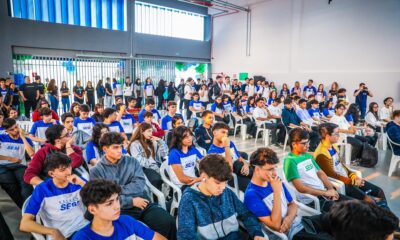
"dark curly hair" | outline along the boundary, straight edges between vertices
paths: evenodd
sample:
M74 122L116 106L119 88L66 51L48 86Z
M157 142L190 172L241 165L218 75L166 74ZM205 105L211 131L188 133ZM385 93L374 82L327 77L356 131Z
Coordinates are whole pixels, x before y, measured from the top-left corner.
M114 194L118 194L118 196L121 192L121 187L111 181L103 179L93 179L86 183L84 187L80 190L80 195L82 199L83 204L87 207L92 204L95 205L104 203Z
M265 147L261 148L259 148L251 154L250 159L250 164L254 166L263 166L266 164L277 164L279 163L279 159L277 156L276 151L275 153L272 149Z
M232 169L228 162L221 155L215 154L210 154L206 156L201 160L199 165L200 173L204 173L208 176L213 178L221 182L230 181L232 178Z

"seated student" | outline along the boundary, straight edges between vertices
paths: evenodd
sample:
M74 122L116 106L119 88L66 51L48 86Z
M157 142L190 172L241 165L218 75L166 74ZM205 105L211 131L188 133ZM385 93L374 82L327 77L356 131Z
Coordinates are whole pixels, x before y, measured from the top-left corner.
M182 120L181 116L175 115L172 119L171 124L172 122L172 128L167 134L167 138L166 142L167 146L170 146L170 144L172 140L173 133L173 129L177 128L178 127L183 125L183 118Z
M224 123L229 124L230 118L229 119L229 114L226 112L222 103L222 96L218 96L215 98L215 102L211 105L211 110L214 114L215 120L218 122L226 122Z
M3 134L7 133L6 132L4 128L2 126L4 118L4 115L2 111L0 109L0 135Z
M154 122L153 119L154 115L150 112L145 112L144 115L144 122L150 124L152 126L153 130L153 136L160 138L163 138L165 134L165 131L161 129L161 128L158 123Z
M248 134L255 138L257 130L257 127L255 123L251 118L250 115L247 114L242 104L241 105L241 100L242 99L238 98L235 100L235 104L232 109L232 115L237 119L241 119L243 124L245 124L247 129L246 132ZM237 122L235 123L239 123L241 122Z
M80 195L83 203L91 215L93 215L93 219L91 222L74 234L72 240L79 240L83 239L87 240L110 239L139 239L166 240L166 238L152 230L142 223L127 215L121 215L120 212L121 208L120 203L120 199L121 187L111 181L100 179L90 180L81 190Z
M322 112L325 117L329 119L332 118L335 114L335 109L333 107L333 102L332 100L328 100L325 105Z
M76 130L85 132L87 135L91 136L92 134L92 129L96 122L93 118L89 117L90 108L88 105L84 104L83 104L79 106L80 113L79 111L79 117L76 117L73 124Z
M11 118L16 120L17 121L30 121L25 115L21 115L19 116L18 110L16 108L12 107L10 107L8 111L8 118Z
M307 100L303 99L300 99L299 102L299 107L296 111L296 113L301 120L303 122L307 124L310 128L313 126L318 125L318 121L317 123L310 115L306 107L307 105Z
M340 160L339 155L339 149L336 145L339 138L339 129L336 124L328 123L324 123L319 126L319 132L322 139L314 154L317 163L327 176L342 181L345 185L346 191L346 195L356 199L363 200L373 203L377 202L379 205L387 207L386 197L382 189L375 185L359 177L345 166Z
M122 97L116 97L115 100L115 104L112 105L111 108L116 110L116 105L121 104L123 104L123 100Z
M152 184L152 185L161 190L161 188L163 181L160 175L160 168L161 164L168 155L168 148L163 140L159 138L152 135L153 130L151 125L144 122L139 124L137 129L130 140L130 144L128 148L130 155L136 159L140 164L143 167L143 171L148 179Z
M168 160L168 165L170 165L170 169L171 181L178 186L184 188L193 184L202 180L196 176L196 162L200 160L204 156L192 145L193 135L191 131L187 126L181 126L173 130L173 133Z
M91 166L95 166L102 156L99 144L100 139L105 133L109 132L109 130L108 126L103 123L96 123L93 128L91 140L88 142L85 150L86 156L86 160Z
M191 187L186 189L183 194L179 205L178 218L178 230L177 235L179 239L265 239L260 226L257 220L246 208L233 191L226 187L227 182L232 179L232 170L230 164L221 156L215 154L211 154L203 158L200 162L200 175L201 182L195 184ZM248 235L248 238L244 238L239 228L239 220L242 222Z
M168 239L176 239L176 232L175 219L163 209L155 203L150 203L145 188L145 178L142 168L137 160L132 157L122 155L122 149L121 145L124 140L120 134L115 132L110 132L103 135L100 140L100 146L104 154L100 161L90 171L90 179L104 179L116 182L122 189L120 198L122 206L121 213L129 215L142 222L155 231L160 233Z
M383 100L384 105L380 110L379 112L380 120L387 123L391 121L393 112L393 98L392 97L388 97Z
M386 129L387 134L392 141L398 144L400 144L400 110L395 110L393 113L393 120L387 124ZM399 156L400 154L400 146L394 145L392 144L394 154Z
M25 137L24 131L18 127L17 123L14 119L8 118L4 120L3 124L6 134L0 134L0 185L7 193L20 209L24 202L32 193L32 187L23 181L23 177L27 164L25 154L31 157L34 155L33 143L29 138Z
M204 107L202 102L199 99L199 93L195 92L192 95L192 99L189 103L189 109L193 114L194 112L197 117L200 117L201 113L205 110L205 107Z
M116 132L121 134L121 136L126 140L124 141L128 141L128 139L120 122L118 121L117 120L117 110L113 108L106 108L103 113L104 119L103 123L108 126L110 132Z
M222 104L226 113L230 113L232 110L232 103L230 97L228 95L224 94L223 96L222 94Z
M335 240L389 240L394 239L394 235L399 226L399 219L391 212L381 208L373 204L356 200L348 201L337 203L332 207L327 216L332 234Z
M197 144L201 147L208 151L212 143L213 134L212 131L212 127L214 120L214 115L212 111L208 110L207 110L202 113L202 115L203 123L198 126L195 130L195 135Z
M129 97L128 100L128 106L126 110L129 113L133 116L136 121L137 122L138 122L138 118L139 112L142 110L138 107L137 106L137 100L135 98L131 97Z
M325 117L320 111L319 107L319 103L318 101L314 99L315 100L310 101L310 105L312 106L308 109L308 112L311 117L314 121L319 123L323 121L329 121L329 118Z
M40 109L40 116L41 114L43 120L39 120L35 122L30 130L29 135L30 139L39 143L42 145L46 142L45 133L48 127L53 125L56 124L60 124L60 123L52 118L51 110L49 108L45 107Z
M119 121L123 128L126 135L127 135L128 139L132 136L134 129L135 125L136 127L137 125L136 121L131 114L127 113L126 108L124 104L117 104L116 107L117 112L118 110L118 114L117 121Z
M140 112L138 116L139 123L143 122L145 117L145 115L144 117L145 112L150 112L153 114L153 118L156 123L161 124L161 117L157 109L154 108L155 103L153 98L148 98L147 100L146 98L145 106Z
M40 113L40 109L45 108L49 108L50 110L50 105L48 101L44 98L39 101L38 101L36 109L32 114L32 122L37 122L35 121L43 120L43 117ZM59 117L57 113L55 111L51 110L51 113L52 119L59 121Z
M278 146L280 146L278 142L277 135L277 124L273 122L274 118L273 120L269 115L269 113L266 106L265 107L265 102L263 98L257 98L256 103L257 107L255 108L253 113L253 117L256 121L257 127L269 129L271 134L271 144ZM279 139L280 141L279 142L283 143L284 139Z
M369 109L365 117L365 122L367 123L368 127L370 127L374 130L380 133L385 126L380 120L379 113L379 107L377 103L375 102L371 102L369 105Z
M252 176L253 170L251 166L247 162L241 155L238 151L234 143L229 140L228 136L229 126L224 123L216 123L213 127L212 131L213 133L213 142L208 151L208 154L218 154L223 156L229 164L233 167L233 172L238 176L239 189L244 192Z
M94 113L91 117L97 122L103 122L104 120L104 118L102 114L103 114L104 110L104 106L102 104L98 103L96 105L95 103L94 109Z
M70 136L72 136L74 129L73 123L74 121L74 117L71 113L67 112L63 114L62 113L61 120L63 125L67 131Z
M75 116L73 117L78 117L81 115L79 114L80 108L79 110L80 103L76 102L73 102L70 109L70 113L71 113Z
M44 181L42 180L47 177L47 173L44 168L44 164L46 157L49 153L56 152L61 152L67 154L71 158L72 164L72 169L77 168L81 166L84 162L82 151L80 148L74 145L74 138L69 136L66 129L63 125L52 125L45 132L47 141L45 145L35 153L26 170L24 174L24 181L27 183L35 186Z
M324 229L318 229L318 232L313 233L309 233L305 230L300 217L297 213L297 206L285 185L280 179L277 174L277 166L279 160L275 152L268 148L259 148L250 156L250 163L254 168L254 173L252 179L247 188L244 197L244 204L261 222L273 230L287 235L289 239L323 239L322 236L328 234L321 232ZM314 223L318 223L322 221L321 214L308 219Z
M338 89L337 103L338 102L339 102L343 100L349 102L349 100L347 96L346 95L347 90L345 88L342 88Z
M296 113L292 104L292 100L290 99L285 99L284 102L284 108L282 112L282 120L283 124L287 127L289 132L292 129L299 128L307 130L309 132L310 142L310 150L313 151L315 150L319 142L319 137L317 131L312 130L309 126L300 119Z
M349 199L348 197L341 195L336 191L326 175L317 164L312 156L307 152L310 143L309 139L309 135L307 131L300 128L294 128L289 135L289 140L291 151L284 159L284 170L287 181L292 183L298 192L298 196L299 201L305 204L311 204L312 200L301 194L304 193L310 194L318 197L322 211L327 212L334 203L336 201Z
M67 155L58 152L49 154L44 163L45 168L50 178L36 186L24 212L20 225L20 230L26 232L31 232L46 235L47 238L58 239L70 238L73 234L86 225L89 222L84 218L85 208L82 203L79 193L85 182L77 176L72 173L71 160ZM39 216L44 225L35 222L35 218Z
M172 120L175 116L179 117L182 121L183 123L183 119L182 115L180 113L176 113L177 109L177 103L173 101L169 101L167 107L168 111L166 116L162 118L161 125L162 129L165 131L171 131L173 128L172 124Z
M245 107L247 114L252 115L254 110L256 106L255 105L255 98L252 96L250 96L247 101L246 107Z

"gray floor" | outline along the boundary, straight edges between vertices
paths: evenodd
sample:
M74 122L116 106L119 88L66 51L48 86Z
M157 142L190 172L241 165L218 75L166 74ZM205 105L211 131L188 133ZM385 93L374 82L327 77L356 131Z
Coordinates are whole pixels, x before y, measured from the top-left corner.
M363 175L367 180L381 187L385 191L388 201L389 206L394 213L398 216L400 216L400 170L397 170L390 179L387 175L391 156L391 151L379 151L379 161L375 168L352 167L361 171ZM5 218L8 225L14 235L15 239L29 239L29 235L21 232L18 229L21 216L21 212L17 207L10 199L5 192L0 189L0 210ZM243 141L238 138L234 139L238 150L246 152L250 154L256 149L263 146L260 139L255 145L254 140L247 140ZM283 152L282 148L273 147L271 148L277 152L282 164L283 158L287 153Z

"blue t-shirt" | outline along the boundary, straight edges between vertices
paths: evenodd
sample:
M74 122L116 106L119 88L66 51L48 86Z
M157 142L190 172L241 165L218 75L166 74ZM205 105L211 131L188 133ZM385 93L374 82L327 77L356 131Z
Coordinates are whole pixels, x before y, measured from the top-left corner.
M164 130L171 130L172 128L172 120L173 116L172 118L168 113L163 119L162 117L161 124L161 128ZM175 113L175 116L177 116L181 118L182 120L182 122L184 122L183 117L180 113Z
M273 103L274 99L270 98L268 98L267 105L271 105Z
M368 91L363 90L357 95L356 100L356 104L360 106L360 108L366 108L367 104ZM355 90L354 93L358 91L359 90Z
M114 132L123 133L124 131L124 130L120 122L116 121L115 121L110 124L104 124L108 126L110 132Z
M154 238L155 232L146 226L142 223L127 215L121 215L118 220L113 221L114 231L112 235L108 237L100 235L96 233L90 228L91 224L90 223L80 230L73 236L72 240L79 240L83 239L88 240L106 240L139 239L150 240Z
M219 114L223 113L224 109L222 108L218 108L216 104L217 103L213 103L211 106L211 111Z
M46 139L45 132L47 129L49 127L53 125L53 122L48 123L44 123L43 120L35 121L29 133L39 138ZM56 124L60 124L57 120L56 123Z
M324 108L323 111L324 116L328 117L329 116L334 116L335 114L334 110L333 108L329 108L328 110L328 108Z
M70 237L75 232L85 226L88 222L84 217L86 209L83 204L79 193L81 189L80 185L69 183L65 188L58 188L54 183L52 178L50 178L36 186L28 203L24 213L35 215L33 216L39 215L42 221L44 226L56 228L60 230L65 237Z
M223 107L224 107L225 111L230 112L232 110L232 106L231 102L228 101L227 103L222 103Z
M146 94L147 97L152 96L153 96L154 87L153 84L149 83L151 84L146 83L144 86L144 90Z
M204 106L202 102L198 100L199 101L192 100L189 102L189 106L193 107L194 109L199 111L199 109L200 111L203 106L204 108Z
M138 115L138 119L139 123L145 122L144 121L144 115L146 111L146 109L142 109L139 113ZM161 119L161 115L159 113L156 109L152 109L152 111L151 111L153 114L153 119L156 121L158 121L158 119Z
M216 145L212 144L209 149L208 152L208 154L218 154L223 156L224 158L225 156L225 148L223 147L217 147ZM233 162L239 159L240 155L233 142L231 140L230 145L230 151L231 157Z
M353 118L352 114L347 114L349 115L345 116L346 120L349 122L353 122Z
M249 113L253 113L253 112L255 108L255 107L248 105L246 105L246 112Z
M4 128L0 126L0 135L6 134L6 132Z
M313 86L309 87L308 85L303 88L303 92L307 92L306 93L307 98L310 94L314 94L315 95L317 91L315 87Z
M203 158L202 154L193 146L191 146L188 151L189 152L185 153L180 150L176 148L172 148L169 153L168 161L168 165L172 165L177 164L181 165L184 175L191 177L196 177L195 170L197 161ZM171 174L171 179L173 183L179 186L183 185L178 179L174 173Z
M21 164L26 165L25 150L25 146L22 139L20 137L16 140L11 138L8 134L4 134L0 135L0 155L4 156L13 157L17 158L21 160ZM7 160L1 159L1 156L0 158L0 165L7 164L13 164ZM27 142L33 147L33 144L30 138L26 137Z
M121 126L122 124L123 129L126 134L132 134L133 132L134 126L133 126L136 122L136 121L132 115L128 113L124 115L126 116L122 116L120 122Z
M241 105L240 110L242 114L246 113L246 112L243 106L242 107ZM236 106L233 106L232 111L233 112L238 112L238 110Z
M76 117L73 124L76 129L84 132L91 136L92 135L92 131L93 127L96 123L96 122L93 118L89 117L88 118L84 120L80 119L80 117Z
M308 110L309 114L311 117L315 117L320 118L320 115L321 117L318 107L317 109L313 109L311 108L309 109Z

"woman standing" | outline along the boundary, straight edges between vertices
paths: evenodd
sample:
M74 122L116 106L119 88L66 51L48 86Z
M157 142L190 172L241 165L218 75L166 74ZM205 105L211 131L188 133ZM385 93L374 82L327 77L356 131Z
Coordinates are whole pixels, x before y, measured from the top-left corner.
M144 95L146 99L149 98L155 97L154 96L154 84L153 86L152 81L150 77L148 77L147 79L146 77L144 88Z
M132 96L133 92L133 84L130 79L130 77L126 77L125 80L123 91L124 95L125 105L128 105L128 98L129 100Z
M87 84L86 89L85 87L86 101L87 104L93 112L94 109L95 103L95 90L93 86L91 81L88 81Z
M168 86L168 97L167 101L169 102L170 101L175 101L175 100L177 89L176 89L174 81L171 81Z
M57 113L59 103L58 88L55 83L55 79L51 79L48 85L47 90L50 101L50 106L51 110L52 110Z
M290 91L286 83L284 83L280 92L280 96L284 96L285 98L289 97L290 93Z
M199 92L200 97L200 101L202 102L204 107L206 108L209 102L209 95L208 97L209 93L208 88L206 84L203 84L200 89Z
M12 107L13 107L17 110L19 110L19 105L20 105L18 88L17 88L15 83L11 82L10 85L10 93L12 96Z
M164 101L163 95L165 91L165 84L163 79L160 79L160 80L157 87L155 91L155 95L156 95L158 100L157 107L158 110L162 110L163 108L163 99Z
M100 79L97 84L96 87L97 100L98 102L99 103L104 106L105 89L105 87L103 85L103 81Z
M138 78L135 80L135 84L133 88L134 88L134 96L136 99L136 106L134 107L138 108L141 108L142 106L142 101L143 97L142 93L141 80L142 79Z
M317 91L316 96L315 96L317 101L320 103L324 103L325 101L326 95L326 91L324 90L324 86L323 84L319 84Z
M70 107L70 91L66 83L66 81L63 81L62 84L60 91L61 91L61 97L63 108L63 113L66 113Z
M301 96L301 89L299 81L296 81L294 86L291 91L291 93L295 93L298 95L296 96Z

